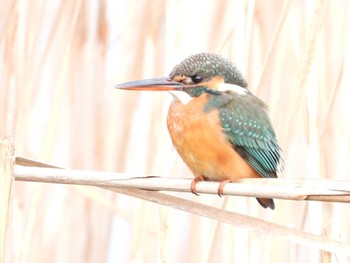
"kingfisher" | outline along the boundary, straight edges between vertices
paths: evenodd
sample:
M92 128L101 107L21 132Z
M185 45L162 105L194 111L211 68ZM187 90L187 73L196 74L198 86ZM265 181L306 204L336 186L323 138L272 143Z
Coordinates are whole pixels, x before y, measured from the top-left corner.
M174 99L169 108L167 119L167 126L172 142L178 153L194 175L195 179L191 183L191 191L196 195L196 183L204 180L220 182L218 189L219 196L223 195L224 185L229 182L234 182L242 178L277 178L277 174L282 172L283 166L282 152L276 137L267 109L267 105L249 91L245 78L233 63L219 55L211 53L200 53L191 56L184 60L173 69L168 77L142 80L123 83L115 86L120 89L129 90L168 91L172 94ZM275 209L274 199L257 198L260 205L265 208ZM178 96L179 92L187 95L188 100L182 100L183 96Z

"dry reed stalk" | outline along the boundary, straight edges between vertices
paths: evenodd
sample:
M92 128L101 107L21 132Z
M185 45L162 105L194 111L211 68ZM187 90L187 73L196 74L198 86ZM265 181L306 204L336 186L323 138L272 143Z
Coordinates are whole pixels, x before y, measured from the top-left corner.
M317 44L317 37L319 37L321 31L321 27L324 22L323 17L324 17L325 7L326 4L324 0L318 0L315 4L313 11L311 24L307 34L306 42L303 51L299 67L298 82L298 88L293 100L292 108L290 112L292 113L289 120L290 125L295 125L299 116L300 111L303 107L305 93L308 87L307 82L310 77L310 73L312 65L315 61L315 56ZM288 138L292 137L293 129L290 129L287 135L287 139Z
M51 170L53 173L47 177L54 180L44 180L40 176L36 178L38 182L52 182L59 183L82 184L86 181L86 185L97 186L116 192L128 195L171 207L226 223L246 229L256 231L264 234L273 235L286 239L290 242L294 242L300 244L314 247L318 249L350 256L350 245L329 239L323 236L319 236L269 222L255 218L239 214L226 211L180 198L152 191L148 191L140 189L127 187L111 187L111 177L115 179L115 175L110 174L106 177L102 175L104 173L97 173L91 177L88 176L91 172L68 170L57 168L42 168L51 166L43 163L32 162L28 159L18 158L19 162L26 163L32 165L35 163L40 165L40 168L34 167L15 167L14 176L15 180L22 179L30 182L30 175L41 174L49 175ZM140 242L136 242L133 251L139 251ZM138 234L146 229L139 226ZM67 174L78 174L74 179ZM123 176L122 181L127 180L128 176ZM101 185L95 182L101 180ZM142 187L147 189L147 183ZM136 254L134 258L139 258ZM28 170L27 174L23 171ZM61 178L60 174L64 175Z
M0 138L0 262L5 262L9 260L10 256L8 253L9 242L9 235L7 227L8 227L10 217L9 212L10 201L11 191L13 180L12 173L13 175L14 155L14 137L4 137Z
M151 192L139 189L135 189L103 187L112 191L125 194L163 205L169 206L178 209L195 214L216 220L225 223L231 224L238 227L251 230L269 235L277 236L283 239L286 239L291 242L313 247L318 249L335 253L342 255L350 256L350 245L342 242L332 240L322 236L318 236L313 234L304 232L291 228L268 222L258 219L236 213L226 211L198 203L193 202L172 196L169 196L161 193Z
M235 62L248 77L248 81L251 85L265 72L258 94L269 104L272 119L286 155L287 167L284 178L312 176L319 179L326 177L346 180L350 171L348 162L349 150L348 96L349 46L349 2L294 1L286 12L288 1L274 1L268 4L263 1L184 1L156 2L114 1L95 3L78 1L53 4L49 1L35 0L27 1L7 0L0 3L0 35L2 75L0 79L1 123L0 134L16 133L18 154L74 168L110 171L124 171L131 174L159 174L171 177L190 177L190 173L176 154L170 151L171 144L165 128L166 110L170 102L164 94L129 94L112 91L113 84L129 80L166 75L173 66L186 56L200 51L215 51ZM283 262L318 261L317 251L294 245L281 239L252 234L206 218L187 215L180 224L177 220L180 213L167 207L162 211L146 202L137 201L96 188L75 186L67 187L51 184L34 184L15 182L10 205L14 208L9 229L13 243L9 251L11 261L101 261L109 255L109 261L137 261L141 256L147 261L165 260L197 262L212 259L220 262L247 261ZM231 209L315 233L326 231L331 238L340 238L348 244L350 214L347 204L315 202L277 202L277 209L272 213L258 207L255 201L237 197L223 200L211 195L203 195L198 198L212 204L226 206ZM126 228L122 232L115 220L120 213ZM311 121L307 122L300 118L306 108ZM332 254L332 258L345 263L347 258ZM316 183L323 187L320 180L306 182L308 187ZM131 248L140 249L131 256ZM321 199L321 195L308 197ZM311 141L305 139L307 132Z
M26 181L86 185L110 187L120 187L135 188L156 191L164 191L191 192L190 186L192 179L178 179L158 177L134 176L126 174L76 170L67 170L51 168L33 167L26 167L16 165L14 173L15 179L19 181ZM332 202L350 202L350 182L337 180L297 179L243 179L238 183L230 183L224 186L224 194L229 195L246 196L262 198L271 198L293 200L318 200ZM217 194L219 182L199 182L196 189L198 193ZM22 157L17 160L23 160Z
M267 73L272 59L273 58L272 53L276 51L279 37L280 37L281 33L282 30L285 24L286 18L287 18L290 11L291 5L293 1L291 0L287 0L284 4L283 9L280 16L274 33L271 42L270 42L264 59L260 76L258 79L257 84L257 88L256 92L258 96L261 94L261 90L266 87L264 79L269 75Z

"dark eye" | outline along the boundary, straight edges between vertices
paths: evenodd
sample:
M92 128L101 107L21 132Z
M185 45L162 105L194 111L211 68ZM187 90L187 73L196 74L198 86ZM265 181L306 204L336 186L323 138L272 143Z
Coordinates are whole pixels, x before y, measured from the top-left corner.
M191 77L192 82L196 84L197 84L203 81L203 78L201 76L195 75Z

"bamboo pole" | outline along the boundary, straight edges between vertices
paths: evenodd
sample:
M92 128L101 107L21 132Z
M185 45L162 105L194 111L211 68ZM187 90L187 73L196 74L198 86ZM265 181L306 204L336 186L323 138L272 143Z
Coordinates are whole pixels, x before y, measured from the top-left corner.
M290 242L308 246L324 251L336 253L342 255L350 256L350 245L345 243L330 239L322 235L317 235L310 233L301 231L297 229L280 225L256 218L220 209L203 204L172 196L156 192L151 192L139 189L102 187L106 189L156 203L168 206L191 213L209 218L238 227L245 229L252 230L259 233L286 239Z
M275 236L287 240L291 242L316 248L325 251L336 253L342 255L350 256L350 245L339 241L333 240L321 235L317 235L301 231L297 229L280 225L249 216L227 211L195 202L153 191L149 191L142 189L136 189L140 187L156 190L162 190L160 188L175 182L176 187L171 187L172 190L176 189L180 191L189 191L190 180L182 179L178 183L177 179L161 178L152 177L140 178L131 177L126 174L85 171L69 170L59 168L22 158L16 158L17 165L15 167L14 176L16 180L27 181L90 185L99 187L116 192L174 208L229 224L242 228L269 235ZM198 191L205 192L203 186L207 185L218 186L213 182L198 183ZM316 180L303 180L309 184ZM244 183L239 183L229 185L244 185ZM263 184L256 184L265 187L265 179ZM275 181L269 178L266 182ZM336 185L332 180L332 188ZM339 191L343 194L348 192L344 191ZM323 189L324 193L326 193L327 189ZM18 163L23 164L28 166L22 166ZM293 182L296 186L298 181ZM149 187L152 185L156 185L156 187ZM315 189L322 192L322 189ZM212 191L210 186L208 191ZM51 168L42 168L46 166Z
M123 173L114 173L53 168L35 167L16 165L14 171L15 180L22 181L28 181L50 183L73 184L103 187L126 188L134 188L155 191L191 192L190 186L193 179L181 179L147 176L132 175ZM264 198L271 198L291 200L306 200L336 202L350 202L350 181L322 179L282 179L248 179L240 180L236 183L229 183L224 186L224 195L229 195L253 197ZM196 188L197 192L201 194L216 194L220 182L198 182Z
M9 207L13 177L12 178L14 155L14 138L11 136L7 137L0 138L0 262L7 262L6 257L6 250L7 230L9 214Z

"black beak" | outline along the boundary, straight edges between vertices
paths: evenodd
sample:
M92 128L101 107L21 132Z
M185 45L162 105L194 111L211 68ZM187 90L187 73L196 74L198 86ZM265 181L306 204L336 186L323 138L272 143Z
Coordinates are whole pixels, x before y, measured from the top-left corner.
M141 90L150 91L159 91L174 90L178 90L183 91L185 85L181 83L173 81L167 78L153 78L155 79L150 79L135 81L118 84L114 86L115 88L129 90L136 90L143 91Z

